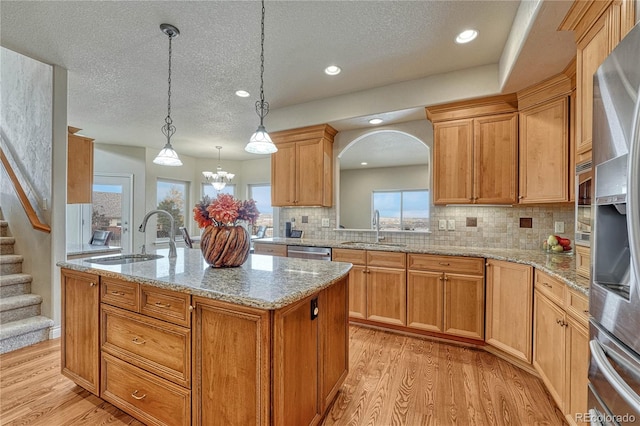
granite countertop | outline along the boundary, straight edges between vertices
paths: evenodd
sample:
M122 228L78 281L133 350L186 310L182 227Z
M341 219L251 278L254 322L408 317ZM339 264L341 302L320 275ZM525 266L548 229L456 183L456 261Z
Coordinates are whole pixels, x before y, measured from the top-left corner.
M348 274L352 266L350 263L286 258L252 254L242 266L234 268L212 268L205 262L200 249L177 248L178 257L172 260L168 259L168 249L159 249L154 252L164 257L160 259L119 265L105 265L89 262L87 258L57 262L57 266L69 269L146 284L166 289L262 309L277 309L288 305L331 285Z
M96 245L86 244L68 243L66 247L66 253L68 256L83 255L95 255L113 253L121 253L121 247L112 246Z
M575 256L571 254L550 254L536 250L499 249L493 248L419 245L386 243L384 241L379 244L372 243L330 240L289 238L266 238L255 241L271 244L315 246L348 249L359 249L401 252L472 257L481 257L530 265L547 273L563 282L572 288L588 296L590 284L589 280L576 274Z

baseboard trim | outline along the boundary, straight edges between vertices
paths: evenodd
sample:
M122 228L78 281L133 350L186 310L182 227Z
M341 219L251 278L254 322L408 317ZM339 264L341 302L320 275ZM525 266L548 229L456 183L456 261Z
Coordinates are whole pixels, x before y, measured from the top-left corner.
M49 339L53 339L60 338L61 336L61 326L53 326L55 327L51 327L49 331Z

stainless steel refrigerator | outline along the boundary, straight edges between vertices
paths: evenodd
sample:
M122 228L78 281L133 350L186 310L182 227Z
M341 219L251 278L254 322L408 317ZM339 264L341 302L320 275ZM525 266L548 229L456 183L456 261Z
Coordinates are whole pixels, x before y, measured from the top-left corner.
M592 251L592 267L590 295L590 324L589 413L592 425L615 425L640 424L640 30L640 24L634 27L599 68L594 76L593 135L593 162L595 169L594 217Z

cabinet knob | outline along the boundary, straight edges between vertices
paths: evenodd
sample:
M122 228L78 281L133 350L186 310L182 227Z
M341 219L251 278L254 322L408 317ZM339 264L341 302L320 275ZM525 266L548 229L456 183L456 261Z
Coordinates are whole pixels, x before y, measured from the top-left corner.
M518 198L518 199L522 199L525 197L523 195L519 195Z
M488 267L492 265L488 262L486 263L485 264L486 267Z
M94 282L90 282L89 286L90 285L92 287L96 286L96 283Z
M195 310L194 306L190 305L188 308L190 312L193 312Z

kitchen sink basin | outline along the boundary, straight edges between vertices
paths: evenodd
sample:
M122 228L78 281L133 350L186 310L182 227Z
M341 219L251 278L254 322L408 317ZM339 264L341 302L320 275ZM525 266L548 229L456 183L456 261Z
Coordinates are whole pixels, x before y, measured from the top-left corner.
M125 254L123 255L118 255L98 258L94 258L86 259L85 262L100 264L105 265L111 265L126 264L146 261L158 259L165 256L154 254Z
M376 242L354 241L344 241L346 242L341 242L342 245L366 245L370 246L389 247L405 247L406 245L407 244L395 243L385 243L381 242L375 243Z

